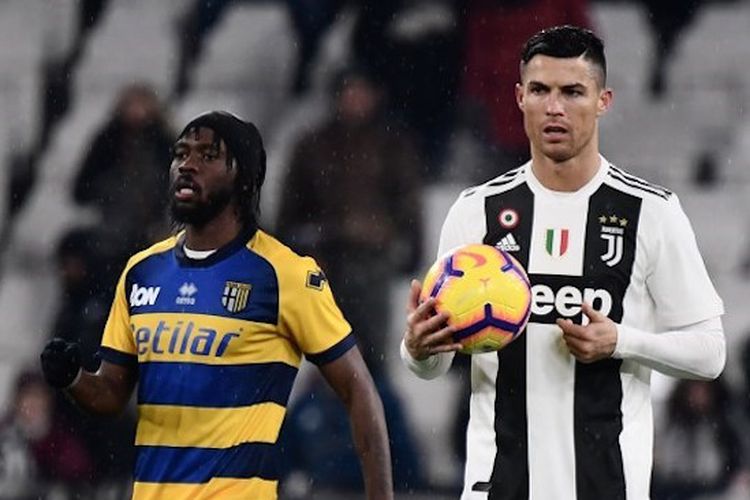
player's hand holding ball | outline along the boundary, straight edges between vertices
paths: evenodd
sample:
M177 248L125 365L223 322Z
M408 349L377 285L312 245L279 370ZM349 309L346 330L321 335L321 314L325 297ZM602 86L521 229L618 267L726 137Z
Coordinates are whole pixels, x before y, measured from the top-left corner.
M407 328L404 338L404 344L410 355L417 360L423 360L432 355L444 352L456 351L461 349L461 344L453 340L454 329L446 323L449 317L447 313L435 313L436 300L432 298L419 302L422 289L420 281L412 280L411 284L408 309Z
M66 388L73 384L81 369L81 354L79 345L76 343L68 342L60 338L53 338L46 345L40 356L41 364L44 376L46 380L51 386L62 389Z
M531 302L530 284L525 271L519 262L508 253L492 246L481 244L473 244L460 247L439 258L428 271L421 289L418 282L412 283L407 331L405 337L405 345L414 359L423 359L432 354L449 351L459 351L466 354L472 354L501 350L523 332L530 316Z

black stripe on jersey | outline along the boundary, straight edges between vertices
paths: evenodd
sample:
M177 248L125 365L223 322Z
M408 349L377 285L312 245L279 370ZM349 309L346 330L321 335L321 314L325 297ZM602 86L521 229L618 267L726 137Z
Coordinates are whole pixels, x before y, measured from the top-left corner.
M529 474L527 441L526 360L526 335L522 334L512 343L498 353L499 363L497 378L503 382L496 385L495 416L495 427L497 451L491 478L487 478L492 484L488 499L493 500L515 500L529 498ZM526 269L528 265L533 215L533 194L525 183L504 192L485 198L485 212L487 232L482 243L495 245L509 233L512 233L521 250L511 253ZM518 215L518 225L509 231L501 226L497 216L505 209L513 209Z
M667 200L672 194L672 192L666 189L649 183L643 180L625 173L615 167L611 167L608 171L609 176L629 186L642 191L653 194Z
M626 490L622 455L619 438L623 428L621 407L623 394L620 376L621 360L608 359L588 364L576 362L574 412L574 436L576 461L577 500L626 499ZM604 184L590 197L584 253L584 281L587 288L607 291L611 297L611 307L608 317L618 323L622 321L624 297L631 280L636 249L638 224L641 207L641 199Z
M620 174L627 179L631 180L639 184L653 188L659 190L663 192L668 196L673 194L672 191L664 187L648 181L627 172L615 166L610 164L611 168L616 172Z
M520 167L515 169L511 170L500 176L496 179L486 183L485 186L491 187L495 187L504 185L509 183L516 179L522 171L522 167Z
M505 185L515 180L522 171L522 167L520 167L509 171L503 174L497 178L482 185L464 190L460 196L463 197L467 197L472 195L478 190L483 187L495 187Z

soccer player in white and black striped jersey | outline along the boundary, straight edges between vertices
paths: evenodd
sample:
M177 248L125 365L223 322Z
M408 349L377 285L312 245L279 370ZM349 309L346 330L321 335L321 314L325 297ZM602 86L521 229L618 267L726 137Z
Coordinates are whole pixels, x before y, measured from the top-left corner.
M527 269L532 286L533 310L525 333L500 352L472 355L472 392L467 439L467 459L462 499L607 500L641 500L649 498L653 433L650 382L651 370L678 377L715 379L724 368L726 353L722 323L723 305L708 276L688 220L674 193L622 171L599 153L598 120L610 107L614 94L606 85L606 65L602 42L589 30L563 25L542 31L530 38L522 52L516 95L530 143L531 161L484 184L462 191L447 215L440 238L438 255L462 244L482 242L510 251ZM413 281L408 304L409 312L401 352L402 361L418 376L428 379L446 373L458 347L444 315L434 313L434 298L418 304L421 283Z

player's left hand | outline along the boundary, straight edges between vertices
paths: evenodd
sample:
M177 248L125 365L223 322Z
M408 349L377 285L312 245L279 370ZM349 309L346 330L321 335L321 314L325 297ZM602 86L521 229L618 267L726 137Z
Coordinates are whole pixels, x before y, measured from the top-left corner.
M617 342L617 325L605 315L594 309L590 304L582 303L582 311L590 321L584 326L573 323L571 319L557 319L556 323L562 329L562 337L572 355L579 361L585 363L590 363L611 357L615 350Z

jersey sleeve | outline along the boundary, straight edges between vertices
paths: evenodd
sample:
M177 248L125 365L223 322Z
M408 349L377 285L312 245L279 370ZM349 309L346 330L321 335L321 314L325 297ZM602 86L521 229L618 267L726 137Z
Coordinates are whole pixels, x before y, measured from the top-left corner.
M100 353L103 360L122 365L131 365L137 363L137 352L136 347L130 326L130 318L125 286L126 269L122 274L117 285L115 295L105 327L102 339Z
M451 250L463 245L473 243L481 243L484 230L484 216L481 210L477 211L476 203L474 199L466 197L463 192L450 208L442 225L437 253L436 257L440 257ZM477 221L483 222L477 225Z
M484 219L480 212L478 220L473 204L468 200L464 198L466 192L463 192L450 208L442 225L436 258L439 258L453 249L469 243L478 243L482 241L481 234L472 234L468 228L478 226L475 221ZM455 352L438 353L420 361L413 359L402 341L400 352L400 357L407 368L421 378L429 380L445 374L449 369L455 356Z
M722 315L724 311L723 304L712 283L699 250L692 227L677 198L674 194L668 201L656 222L658 230L649 273L647 277L647 285L655 304L659 325L665 328L677 327L695 323L714 317Z
M308 360L318 365L325 364L338 358L354 346L356 341L351 331L351 327L336 304L329 284L325 275L312 258L299 258L299 263L285 273L284 282L280 283L281 291L281 326L294 340Z

